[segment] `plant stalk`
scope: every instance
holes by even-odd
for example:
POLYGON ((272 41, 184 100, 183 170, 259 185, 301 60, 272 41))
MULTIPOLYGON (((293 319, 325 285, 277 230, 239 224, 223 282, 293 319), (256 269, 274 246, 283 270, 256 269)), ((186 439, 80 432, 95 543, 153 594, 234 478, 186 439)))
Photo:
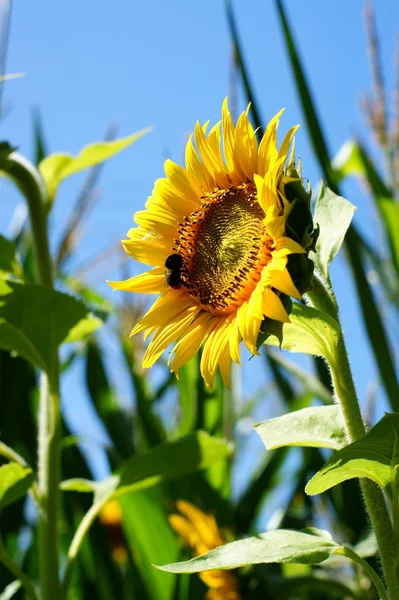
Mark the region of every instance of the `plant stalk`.
MULTIPOLYGON (((59 512, 60 452, 60 410, 58 349, 54 347, 52 355, 52 364, 49 372, 41 374, 40 389, 38 452, 39 532, 39 554, 41 593, 41 600, 55 600, 60 597, 58 516, 59 512)), ((45 207, 47 196, 45 185, 39 173, 31 163, 15 152, 0 157, 0 168, 17 186, 27 201, 32 232, 38 283, 53 288, 53 272, 48 239, 48 225, 45 207)))
MULTIPOLYGON (((393 528, 383 491, 373 482, 366 478, 361 478, 360 483, 366 506, 379 548, 379 552, 389 599, 394 600, 399 599, 399 584, 398 561, 394 538, 393 528)), ((342 330, 340 325, 340 336, 334 356, 330 357, 329 362, 335 395, 342 412, 349 442, 353 442, 363 437, 366 431, 354 383, 342 330)), ((325 313, 328 307, 326 301, 327 295, 319 295, 317 289, 307 294, 309 302, 315 307, 325 313)), ((331 300, 328 312, 339 323, 338 309, 332 289, 330 289, 329 294, 331 300)))
MULTIPOLYGON (((380 557, 388 590, 388 597, 392 600, 399 598, 399 579, 397 569, 397 554, 394 542, 393 528, 383 492, 375 483, 363 477, 360 481, 365 502, 376 537, 379 549, 380 557)), ((366 432, 354 384, 344 340, 341 332, 336 355, 335 363, 330 364, 335 393, 341 408, 349 440, 352 442, 364 436, 366 432)))

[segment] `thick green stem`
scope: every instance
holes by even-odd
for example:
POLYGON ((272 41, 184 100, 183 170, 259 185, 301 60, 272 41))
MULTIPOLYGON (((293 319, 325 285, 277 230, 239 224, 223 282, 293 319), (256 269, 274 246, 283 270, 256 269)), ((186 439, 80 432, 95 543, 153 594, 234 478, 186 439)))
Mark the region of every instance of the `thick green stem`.
MULTIPOLYGON (((383 492, 375 483, 365 478, 360 481, 366 505, 376 537, 389 595, 392 600, 399 598, 399 581, 397 569, 397 555, 394 542, 393 529, 383 492)), ((366 431, 357 397, 343 336, 341 334, 334 360, 330 365, 334 388, 337 399, 341 407, 348 436, 351 442, 363 437, 366 431)))
MULTIPOLYGON (((399 575, 397 567, 397 555, 394 541, 393 528, 383 492, 375 483, 363 477, 360 482, 364 498, 378 545, 388 593, 388 599, 393 600, 399 599, 399 575)), ((345 343, 341 330, 339 340, 333 356, 329 357, 329 362, 335 395, 341 408, 349 441, 352 442, 363 437, 366 432, 354 383, 345 343)), ((327 298, 330 297, 328 314, 336 319, 339 324, 338 310, 332 289, 321 295, 316 287, 307 297, 314 307, 327 313, 328 303, 327 298)))
MULTIPOLYGON (((38 488, 40 501, 39 512, 39 555, 41 590, 41 600, 54 600, 60 597, 58 520, 59 508, 60 454, 60 415, 58 350, 54 347, 53 351, 51 372, 42 373, 40 391, 38 457, 38 488)), ((0 170, 13 180, 27 201, 32 231, 37 277, 40 284, 53 287, 52 263, 49 248, 46 209, 47 196, 45 186, 39 173, 30 162, 13 151, 10 155, 0 155, 0 170)))

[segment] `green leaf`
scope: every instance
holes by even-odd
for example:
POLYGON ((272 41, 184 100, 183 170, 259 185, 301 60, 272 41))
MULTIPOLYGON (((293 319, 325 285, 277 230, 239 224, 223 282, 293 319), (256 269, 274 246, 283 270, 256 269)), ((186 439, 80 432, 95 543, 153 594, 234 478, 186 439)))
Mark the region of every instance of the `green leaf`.
POLYGON ((115 490, 115 495, 119 496, 132 491, 145 488, 168 479, 175 479, 196 471, 208 468, 215 460, 231 455, 231 446, 224 440, 213 437, 203 431, 198 431, 183 438, 156 446, 146 453, 135 455, 122 464, 119 475, 115 475, 100 482, 96 482, 80 478, 70 479, 62 482, 60 487, 65 491, 94 492, 97 497, 101 497, 105 492, 108 496, 110 490, 115 490))
POLYGON ((178 541, 171 528, 167 518, 166 509, 161 486, 155 486, 145 490, 132 492, 121 498, 121 503, 123 516, 122 525, 125 536, 131 552, 132 558, 135 562, 147 589, 149 597, 153 600, 172 600, 174 596, 174 590, 176 582, 176 575, 160 572, 153 569, 151 564, 165 562, 178 559, 179 555, 178 541))
POLYGON ((379 198, 379 205, 386 229, 388 239, 390 243, 392 259, 398 273, 399 275, 399 205, 391 197, 379 198))
POLYGON ((334 166, 338 169, 337 173, 340 178, 348 175, 361 176, 365 181, 373 196, 385 230, 390 249, 392 262, 398 275, 399 273, 399 209, 391 192, 381 177, 366 150, 359 142, 347 142, 341 149, 333 162, 334 166))
POLYGON ((63 491, 76 491, 82 493, 96 493, 98 486, 99 482, 97 482, 83 478, 73 478, 61 482, 60 487, 63 491))
POLYGON ((351 223, 355 209, 353 205, 342 197, 337 195, 322 182, 318 197, 316 201, 314 216, 314 223, 320 227, 320 234, 316 243, 316 251, 311 253, 311 257, 316 267, 328 281, 328 267, 337 254, 344 240, 347 231, 351 223))
POLYGON ((150 131, 150 128, 146 128, 128 137, 110 142, 103 141, 91 144, 83 148, 78 156, 62 153, 51 154, 39 163, 39 170, 46 184, 50 201, 51 203, 55 196, 59 184, 66 178, 82 170, 100 163, 108 159, 121 151, 150 131))
POLYGON ((283 348, 292 352, 299 352, 324 357, 330 361, 334 359, 336 348, 340 333, 339 325, 335 319, 313 308, 298 303, 294 303, 290 317, 290 323, 284 323, 282 327, 282 332, 281 339, 278 331, 274 334, 269 334, 265 343, 274 346, 278 346, 283 348))
POLYGON ((260 535, 233 542, 219 547, 203 555, 184 562, 155 567, 164 571, 175 573, 193 573, 213 569, 231 569, 254 564, 285 563, 314 564, 320 563, 329 558, 339 547, 327 532, 315 529, 313 534, 282 529, 269 531, 260 535))
POLYGON ((332 164, 336 174, 336 178, 339 182, 346 177, 351 175, 364 176, 364 170, 358 144, 354 140, 349 140, 343 144, 334 158, 332 164))
POLYGON ((22 270, 16 255, 16 244, 12 241, 11 241, 0 235, 0 276, 3 274, 12 274, 21 278, 22 270))
POLYGON ((101 325, 102 321, 89 313, 84 305, 70 296, 53 290, 45 286, 30 284, 24 284, 9 280, 0 280, 0 347, 6 350, 17 353, 38 367, 48 372, 52 370, 53 358, 53 351, 62 343, 82 340, 101 325))
POLYGON ((212 437, 203 431, 199 431, 178 440, 158 445, 146 454, 140 455, 135 455, 122 465, 120 480, 117 492, 118 494, 155 484, 165 479, 178 478, 198 470, 208 468, 217 459, 228 456, 231 452, 231 448, 225 440, 212 437))
POLYGON ((338 406, 323 406, 306 408, 286 414, 282 416, 264 421, 255 425, 255 430, 260 436, 268 451, 285 446, 318 447, 330 448, 336 450, 346 446, 346 435, 341 412, 338 406))
POLYGON ((366 477, 377 483, 391 499, 391 479, 392 475, 391 462, 396 468, 399 464, 399 453, 395 440, 399 435, 399 414, 391 413, 386 415, 362 438, 354 442, 337 452, 328 460, 324 466, 308 483, 305 490, 310 495, 319 494, 342 482, 353 478, 366 477))
POLYGON ((10 463, 0 467, 0 509, 14 502, 25 495, 33 482, 34 476, 32 469, 20 465, 16 463, 10 463))

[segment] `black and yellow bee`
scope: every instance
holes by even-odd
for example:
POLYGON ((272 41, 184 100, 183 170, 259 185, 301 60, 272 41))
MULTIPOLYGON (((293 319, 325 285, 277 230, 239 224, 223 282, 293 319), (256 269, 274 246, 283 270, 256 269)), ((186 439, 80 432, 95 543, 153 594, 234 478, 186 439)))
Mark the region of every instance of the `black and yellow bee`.
POLYGON ((166 259, 165 264, 166 271, 165 272, 165 284, 175 290, 180 288, 182 284, 181 276, 182 256, 176 253, 171 255, 166 259))

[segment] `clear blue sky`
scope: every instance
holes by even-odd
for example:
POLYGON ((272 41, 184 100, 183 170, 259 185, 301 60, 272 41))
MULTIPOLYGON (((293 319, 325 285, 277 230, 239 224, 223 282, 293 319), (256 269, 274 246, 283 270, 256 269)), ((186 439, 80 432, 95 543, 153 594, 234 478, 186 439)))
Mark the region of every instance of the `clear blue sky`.
MULTIPOLYGON (((196 120, 219 120, 222 100, 228 92, 231 49, 222 0, 190 1, 184 0, 132 2, 124 0, 111 4, 92 0, 61 2, 43 0, 35 3, 15 2, 12 10, 11 33, 7 65, 7 72, 23 71, 26 77, 7 83, 4 98, 10 113, 2 122, 2 137, 19 146, 21 152, 31 157, 33 145, 31 110, 34 105, 40 106, 49 150, 77 153, 83 145, 101 138, 110 121, 117 121, 121 135, 129 134, 148 125, 154 126, 153 132, 107 164, 101 182, 101 200, 89 220, 75 264, 79 264, 123 238, 131 226, 133 212, 142 208, 156 178, 163 175, 163 161, 167 156, 179 162, 183 157, 184 143, 196 120)), ((321 2, 314 0, 286 0, 285 5, 294 28, 308 76, 313 88, 332 154, 354 133, 365 133, 359 109, 359 100, 370 84, 361 0, 321 2)), ((286 111, 281 124, 281 131, 303 121, 294 87, 273 0, 236 0, 233 4, 251 76, 265 121, 285 105, 286 111)), ((352 362, 361 398, 365 397, 368 383, 376 378, 376 369, 369 353, 352 291, 352 283, 342 256, 334 264, 333 277, 340 304, 352 362)), ((399 22, 399 3, 395 0, 375 1, 387 85, 392 90, 394 77, 394 42, 399 22)), ((346 195, 359 208, 354 219, 377 245, 382 236, 374 224, 375 212, 363 191, 355 182, 346 184, 346 195)), ((52 217, 52 242, 53 248, 83 179, 77 176, 61 186, 52 217)), ((64 388, 75 400, 67 403, 73 420, 84 432, 89 418, 82 399, 82 373, 78 366, 67 379, 64 388)), ((303 126, 297 136, 297 149, 304 166, 304 173, 316 188, 320 175, 303 126)), ((19 199, 8 184, 0 183, 1 205, 0 231, 4 233, 19 199)), ((100 292, 108 293, 104 280, 120 277, 116 260, 94 276, 100 292)), ((244 387, 248 373, 264 365, 252 361, 244 370, 244 387)), ((274 410, 263 406, 263 417, 274 410)), ((244 107, 243 96, 239 94, 239 109, 244 107)), ((386 405, 381 401, 379 415, 386 405)))

